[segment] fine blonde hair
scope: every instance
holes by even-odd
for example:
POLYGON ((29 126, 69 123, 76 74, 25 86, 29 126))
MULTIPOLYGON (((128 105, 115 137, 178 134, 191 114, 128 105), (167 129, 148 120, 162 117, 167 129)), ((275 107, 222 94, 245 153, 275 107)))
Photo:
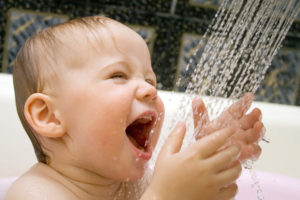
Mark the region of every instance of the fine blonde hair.
POLYGON ((36 156, 39 162, 47 163, 47 158, 33 128, 29 124, 26 119, 24 113, 24 106, 27 99, 31 94, 38 93, 42 93, 45 88, 50 84, 49 79, 50 76, 56 76, 56 59, 59 47, 64 44, 63 39, 69 36, 73 31, 81 31, 88 34, 93 35, 97 38, 99 37, 99 29, 103 28, 108 20, 113 21, 113 20, 103 16, 91 16, 89 17, 79 18, 57 25, 45 29, 37 33, 26 41, 19 51, 14 64, 13 73, 13 79, 15 95, 15 99, 18 115, 25 130, 31 141, 35 151, 36 156))

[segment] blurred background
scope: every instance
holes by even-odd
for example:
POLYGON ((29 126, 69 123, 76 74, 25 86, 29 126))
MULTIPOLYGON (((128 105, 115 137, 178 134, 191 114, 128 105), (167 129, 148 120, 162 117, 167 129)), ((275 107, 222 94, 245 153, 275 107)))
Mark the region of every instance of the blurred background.
MULTIPOLYGON (((198 44, 215 14, 222 0, 94 0, 10 0, 0 0, 0 72, 5 73, 11 73, 13 68, 14 59, 19 49, 26 40, 29 37, 38 31, 49 26, 61 23, 67 20, 79 17, 101 14, 119 21, 129 26, 139 33, 146 41, 152 55, 152 65, 158 79, 158 89, 180 91, 175 85, 179 72, 184 69, 192 53, 198 48, 198 44)), ((270 102, 289 105, 295 105, 300 106, 300 14, 293 24, 283 43, 282 47, 274 59, 266 74, 265 78, 255 95, 258 101, 270 102)))

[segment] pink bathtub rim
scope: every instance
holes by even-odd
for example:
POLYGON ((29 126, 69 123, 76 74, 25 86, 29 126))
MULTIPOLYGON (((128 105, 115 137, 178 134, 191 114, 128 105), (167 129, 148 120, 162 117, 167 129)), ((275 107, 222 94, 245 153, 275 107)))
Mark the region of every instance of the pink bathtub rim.
MULTIPOLYGON (((300 179, 295 178, 273 173, 262 171, 254 171, 259 182, 259 186, 261 189, 264 200, 300 200, 300 179)), ((254 182, 251 178, 250 172, 244 169, 242 174, 240 178, 239 178, 237 182, 239 189, 238 193, 235 199, 238 200, 254 200, 258 199, 257 189, 254 186, 254 182)))
MULTIPOLYGON (((300 200, 300 179, 290 177, 278 174, 268 172, 258 171, 254 171, 259 181, 259 185, 262 190, 262 195, 263 193, 264 200, 300 200)), ((251 178, 249 171, 244 169, 242 174, 240 178, 238 179, 237 183, 239 187, 239 191, 235 199, 238 200, 257 200, 258 196, 255 187, 253 187, 253 181, 251 178)), ((12 177, 10 178, 0 178, 0 200, 3 200, 6 193, 9 187, 18 177, 12 177)))

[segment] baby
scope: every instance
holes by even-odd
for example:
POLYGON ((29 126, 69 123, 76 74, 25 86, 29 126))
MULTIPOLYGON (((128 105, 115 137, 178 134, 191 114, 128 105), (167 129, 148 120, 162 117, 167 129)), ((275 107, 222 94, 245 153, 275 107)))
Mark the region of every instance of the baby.
POLYGON ((252 101, 252 94, 247 94, 215 120, 211 122, 206 116, 206 109, 201 99, 195 99, 193 103, 195 127, 201 120, 201 128, 196 130, 207 136, 198 136, 198 141, 184 150, 180 151, 185 132, 184 122, 179 122, 168 138, 158 157, 152 178, 148 186, 141 196, 137 196, 137 188, 133 185, 144 175, 147 163, 158 140, 163 121, 164 105, 157 95, 156 84, 156 77, 152 69, 149 51, 143 39, 131 29, 114 20, 101 16, 94 16, 77 19, 43 30, 28 40, 24 45, 17 56, 13 74, 17 111, 24 127, 33 144, 39 162, 15 182, 7 193, 6 200, 17 199, 27 200, 44 199, 69 200, 118 199, 138 199, 146 200, 153 199, 162 200, 203 199, 207 200, 230 199, 236 194, 237 188, 235 182, 241 171, 240 161, 250 158, 259 158, 260 149, 257 143, 262 136, 263 125, 260 120, 261 112, 257 109, 245 115, 252 101))

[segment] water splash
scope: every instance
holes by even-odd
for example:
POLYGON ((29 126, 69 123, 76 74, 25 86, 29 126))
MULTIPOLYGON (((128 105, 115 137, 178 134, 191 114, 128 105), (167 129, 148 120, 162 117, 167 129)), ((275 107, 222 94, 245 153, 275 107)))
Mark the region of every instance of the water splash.
POLYGON ((253 182, 253 184, 251 185, 254 190, 256 191, 257 197, 258 200, 264 200, 264 195, 262 190, 260 186, 259 179, 256 174, 252 167, 254 163, 252 160, 248 160, 245 164, 244 162, 244 168, 247 169, 248 169, 248 171, 253 182))
MULTIPOLYGON (((186 105, 191 105, 192 99, 198 96, 224 97, 232 100, 226 101, 221 98, 210 98, 206 104, 210 118, 216 117, 238 98, 247 92, 255 93, 264 77, 266 72, 278 50, 281 46, 282 42, 298 13, 300 6, 300 0, 288 0, 284 1, 274 0, 224 0, 217 12, 211 24, 198 45, 199 49, 195 51, 185 69, 180 75, 176 84, 176 86, 184 89, 186 95, 183 95, 176 113, 171 122, 167 130, 172 130, 175 126, 178 120, 185 121, 187 126, 187 133, 192 132, 183 143, 187 146, 195 141, 194 136, 192 116, 192 109, 186 105)), ((168 135, 164 133, 161 138, 153 155, 151 165, 153 165, 162 146, 168 135)), ((257 189, 258 199, 264 199, 259 186, 257 189)), ((251 171, 252 177, 256 185, 258 184, 255 178, 254 171, 251 171)), ((251 169, 253 164, 247 163, 246 167, 251 169)), ((199 121, 196 129, 203 124, 199 121)))

